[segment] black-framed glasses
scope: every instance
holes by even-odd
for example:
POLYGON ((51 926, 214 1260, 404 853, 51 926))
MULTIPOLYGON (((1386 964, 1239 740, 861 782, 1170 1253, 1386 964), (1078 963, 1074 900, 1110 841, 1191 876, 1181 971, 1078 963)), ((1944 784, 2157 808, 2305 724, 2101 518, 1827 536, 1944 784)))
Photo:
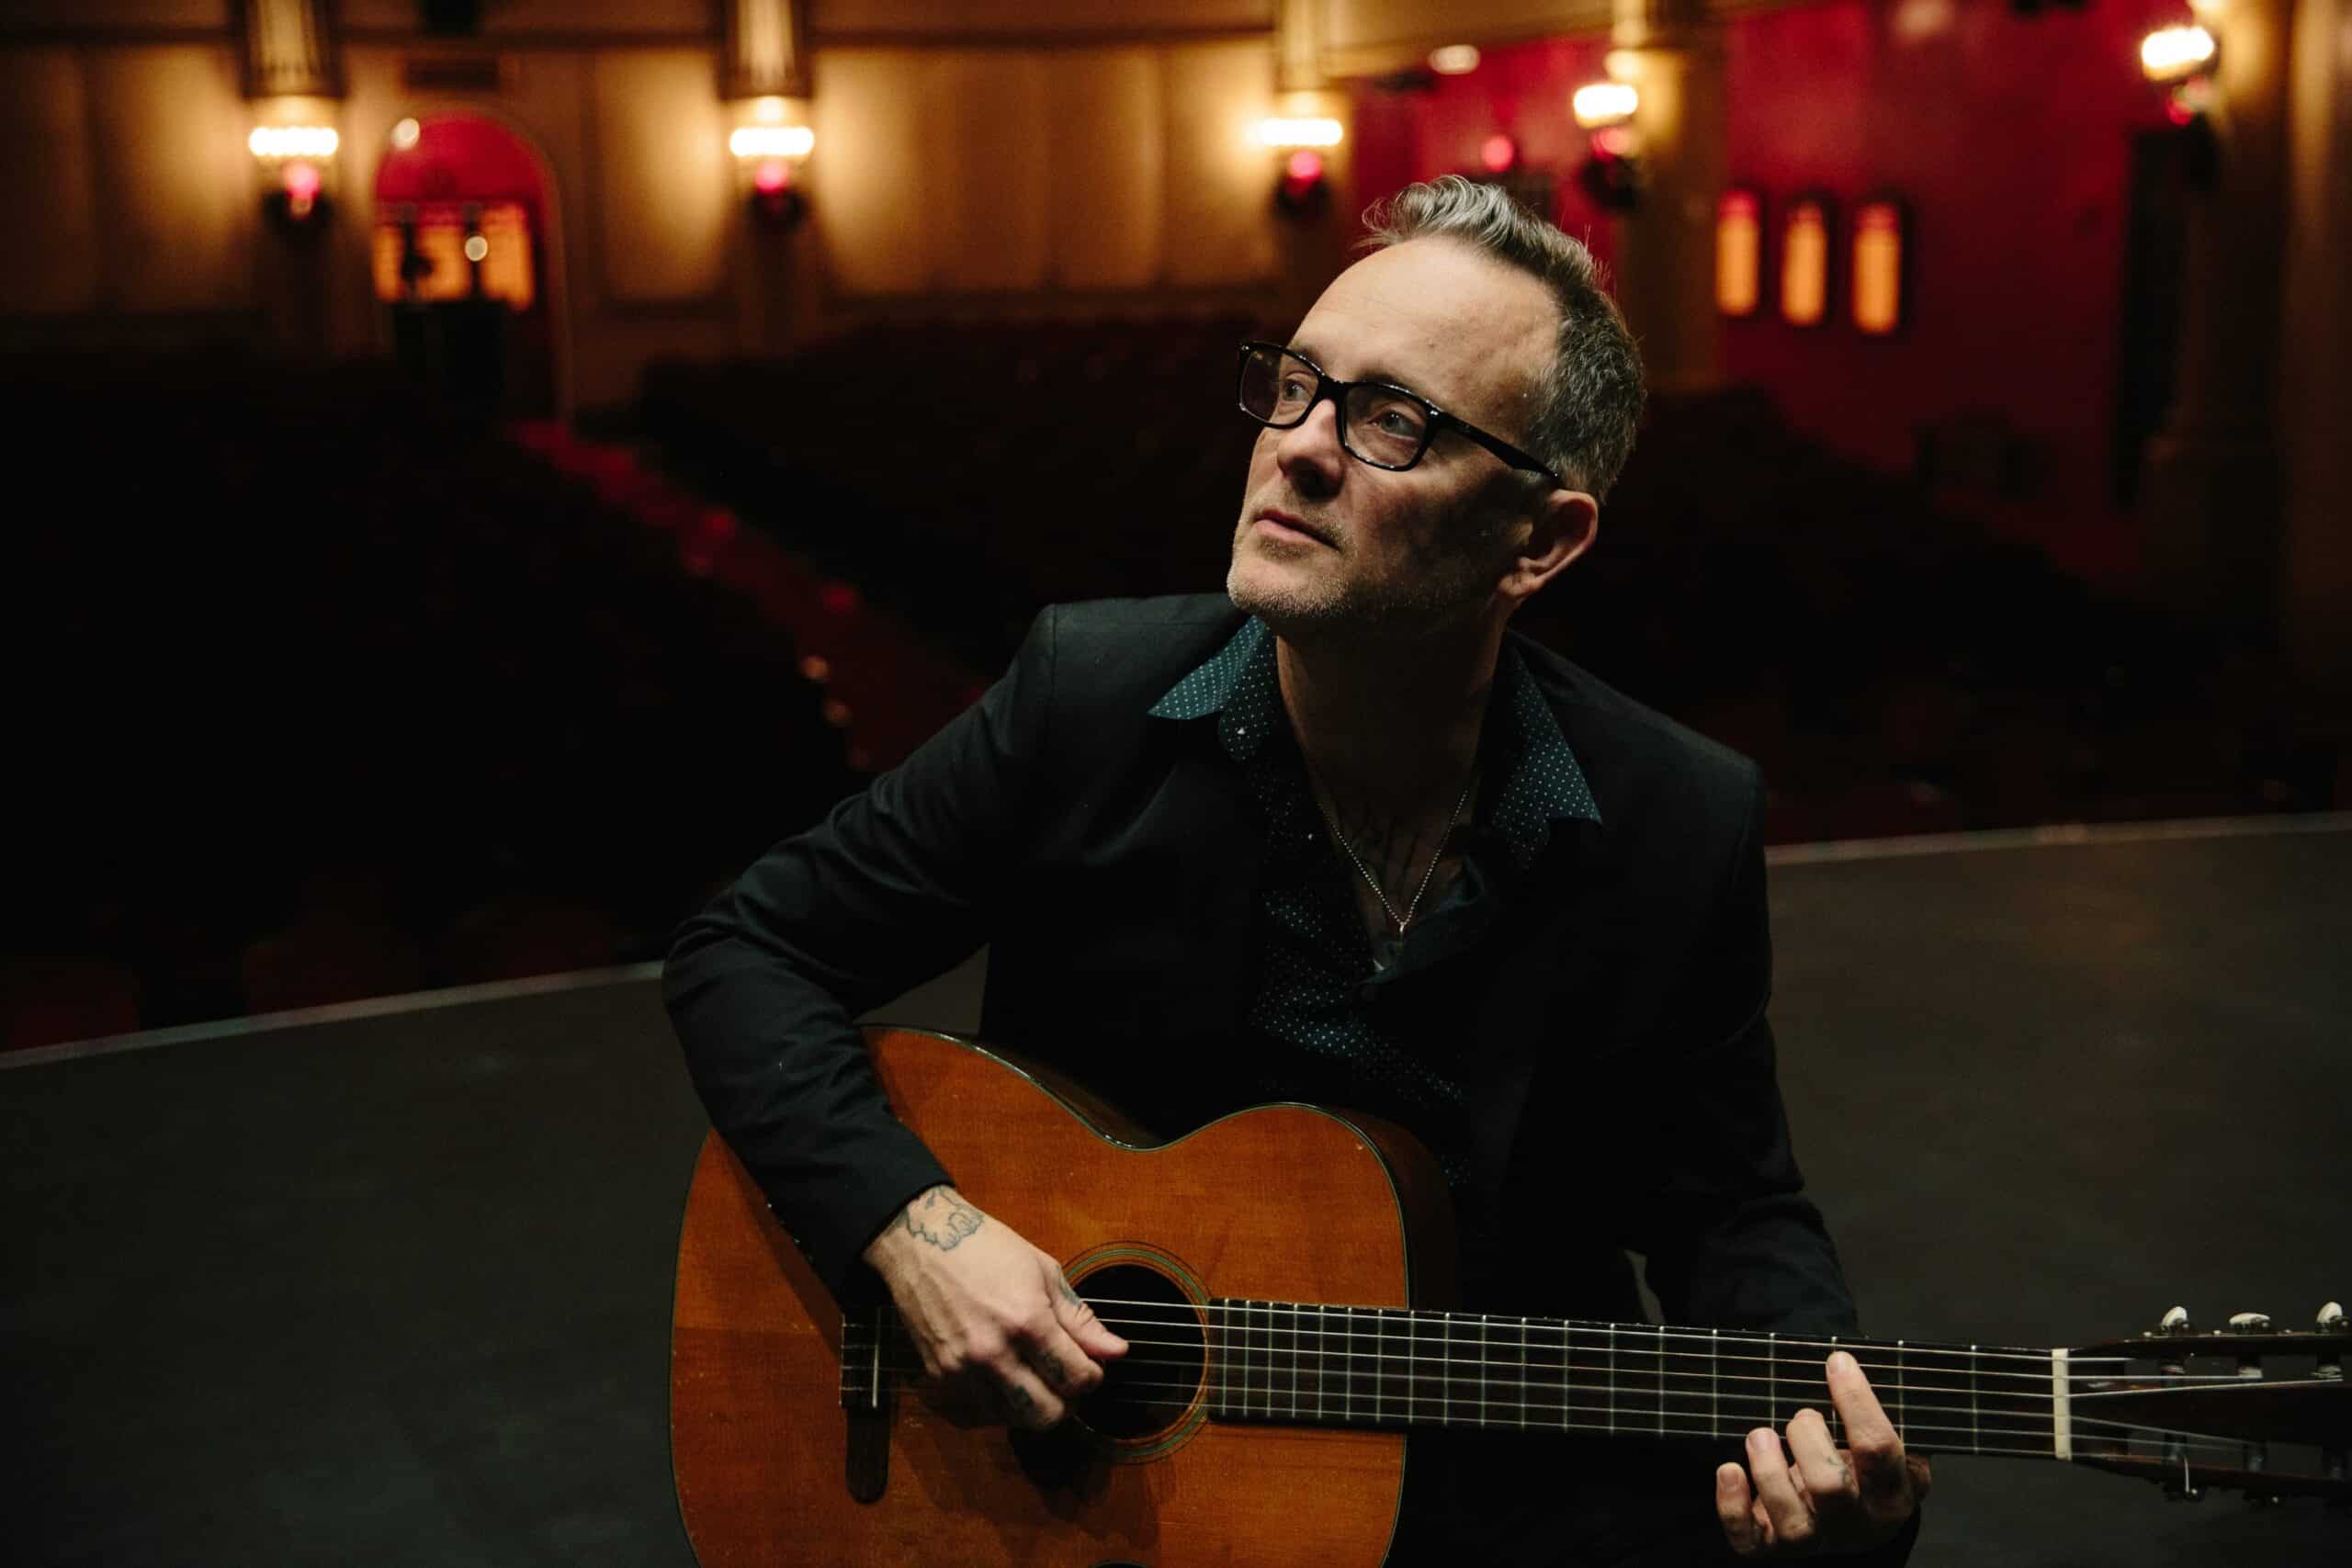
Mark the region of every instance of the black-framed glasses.
POLYGON ((1549 466, 1512 445, 1439 408, 1416 393, 1380 381, 1338 381, 1301 354, 1276 344, 1254 342, 1240 344, 1237 398, 1241 411, 1262 424, 1283 430, 1303 424, 1317 404, 1329 396, 1338 410, 1340 445, 1351 457, 1373 467, 1392 470, 1409 469, 1421 459, 1439 429, 1451 427, 1516 469, 1540 474, 1558 487, 1565 483, 1549 466))

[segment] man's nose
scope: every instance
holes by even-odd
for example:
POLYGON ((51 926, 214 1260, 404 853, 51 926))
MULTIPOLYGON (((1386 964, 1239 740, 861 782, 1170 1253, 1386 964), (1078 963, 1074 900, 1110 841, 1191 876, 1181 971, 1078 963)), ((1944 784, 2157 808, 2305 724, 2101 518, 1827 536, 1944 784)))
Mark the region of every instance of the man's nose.
POLYGON ((1335 397, 1319 400, 1299 424, 1278 433, 1277 464, 1290 483, 1303 494, 1327 495, 1338 490, 1348 458, 1340 440, 1339 412, 1335 397))

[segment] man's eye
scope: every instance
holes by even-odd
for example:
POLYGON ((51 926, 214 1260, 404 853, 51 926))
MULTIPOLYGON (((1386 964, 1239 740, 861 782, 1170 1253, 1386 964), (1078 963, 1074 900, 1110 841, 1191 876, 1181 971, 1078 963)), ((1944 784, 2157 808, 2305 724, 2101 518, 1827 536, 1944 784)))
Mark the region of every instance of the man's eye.
POLYGON ((1301 378, 1294 376, 1285 378, 1280 387, 1281 398, 1286 402, 1298 402, 1311 395, 1313 384, 1301 378))
POLYGON ((1375 425, 1382 433, 1406 439, 1418 439, 1421 430, 1421 423, 1418 417, 1405 409, 1393 406, 1379 412, 1375 417, 1375 425))

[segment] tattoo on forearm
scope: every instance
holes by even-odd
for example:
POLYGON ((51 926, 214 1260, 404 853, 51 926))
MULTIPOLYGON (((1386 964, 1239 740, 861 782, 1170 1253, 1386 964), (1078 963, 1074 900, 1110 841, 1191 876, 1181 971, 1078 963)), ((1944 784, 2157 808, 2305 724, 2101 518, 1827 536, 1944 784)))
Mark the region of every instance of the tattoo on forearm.
POLYGON ((985 1216, 944 1185, 925 1192, 908 1205, 902 1222, 908 1233, 943 1251, 951 1250, 983 1226, 985 1216))

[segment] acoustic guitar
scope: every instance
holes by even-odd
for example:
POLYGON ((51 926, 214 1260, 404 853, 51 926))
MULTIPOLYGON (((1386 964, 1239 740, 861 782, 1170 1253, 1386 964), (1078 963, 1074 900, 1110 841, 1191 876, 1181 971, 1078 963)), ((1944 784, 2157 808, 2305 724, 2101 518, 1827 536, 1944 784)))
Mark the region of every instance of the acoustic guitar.
POLYGON ((838 1307, 716 1135, 704 1146, 684 1218, 673 1322, 672 1430, 675 1488, 701 1564, 966 1564, 1026 1568, 1314 1562, 1336 1568, 1382 1563, 1395 1527, 1408 1428, 1439 1427, 1729 1439, 1829 1404, 1822 1364, 1833 1347, 1856 1355, 1910 1450, 2068 1462, 2147 1478, 2183 1496, 2211 1487, 2351 1503, 2352 1401, 2341 1374, 2352 1331, 2333 1303, 2312 1330, 2286 1331, 2246 1314, 2222 1332, 2195 1333, 2177 1308, 2154 1331, 2110 1343, 2059 1348, 1888 1341, 1433 1311, 1453 1252, 1442 1184, 1426 1153, 1384 1123, 1299 1105, 1261 1106, 1159 1145, 1071 1085, 944 1035, 875 1031, 868 1044, 888 1100, 977 1201, 1049 1254, 1130 1351, 1053 1434, 956 1426, 915 1393, 922 1369, 888 1307, 838 1307))

